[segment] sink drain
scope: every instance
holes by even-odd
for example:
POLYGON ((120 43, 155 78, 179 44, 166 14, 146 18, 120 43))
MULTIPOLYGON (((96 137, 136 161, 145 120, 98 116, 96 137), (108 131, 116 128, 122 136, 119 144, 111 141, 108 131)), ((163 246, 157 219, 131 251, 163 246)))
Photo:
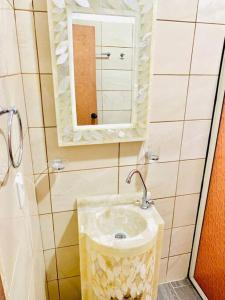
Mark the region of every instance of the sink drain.
POLYGON ((115 236, 116 239, 126 239, 127 237, 125 233, 116 233, 115 236))

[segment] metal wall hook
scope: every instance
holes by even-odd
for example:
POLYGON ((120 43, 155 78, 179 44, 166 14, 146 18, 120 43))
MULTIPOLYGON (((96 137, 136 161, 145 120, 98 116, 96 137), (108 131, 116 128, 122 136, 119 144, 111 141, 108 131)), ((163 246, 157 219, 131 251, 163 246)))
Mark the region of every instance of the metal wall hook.
POLYGON ((0 107, 0 116, 4 114, 8 114, 8 151, 11 163, 14 168, 18 168, 21 165, 23 152, 23 131, 21 118, 18 110, 14 108, 5 108, 1 109, 0 107), (13 155, 12 142, 12 130, 13 118, 16 114, 17 117, 19 126, 19 132, 20 136, 19 141, 18 158, 16 161, 13 155))

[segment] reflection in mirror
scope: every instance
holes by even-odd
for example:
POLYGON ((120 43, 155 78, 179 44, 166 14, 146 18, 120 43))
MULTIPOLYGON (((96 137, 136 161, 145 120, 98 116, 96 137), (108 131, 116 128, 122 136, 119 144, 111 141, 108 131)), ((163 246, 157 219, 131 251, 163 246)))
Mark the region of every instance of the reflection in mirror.
POLYGON ((75 102, 72 100, 75 122, 78 126, 83 125, 120 124, 132 123, 132 111, 134 95, 135 69, 135 17, 74 13, 72 17, 73 60, 74 76, 75 102))

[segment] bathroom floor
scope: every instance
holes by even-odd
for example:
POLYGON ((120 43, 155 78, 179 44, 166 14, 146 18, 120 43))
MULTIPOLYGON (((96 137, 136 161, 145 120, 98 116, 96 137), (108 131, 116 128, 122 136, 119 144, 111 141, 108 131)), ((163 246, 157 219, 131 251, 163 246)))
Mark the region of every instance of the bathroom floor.
POLYGON ((202 299, 195 290, 192 286, 190 281, 187 279, 179 281, 163 284, 162 283, 159 287, 158 296, 158 300, 200 300, 202 299))

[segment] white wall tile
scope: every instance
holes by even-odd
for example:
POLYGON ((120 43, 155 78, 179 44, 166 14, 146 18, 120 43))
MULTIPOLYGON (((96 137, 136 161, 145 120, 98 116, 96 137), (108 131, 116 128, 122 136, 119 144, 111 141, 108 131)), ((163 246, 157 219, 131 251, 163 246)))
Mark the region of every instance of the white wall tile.
POLYGON ((177 190, 177 195, 182 195, 195 193, 199 193, 200 191, 205 160, 203 159, 199 159, 197 160, 193 160, 181 161, 180 164, 178 177, 177 190))
POLYGON ((211 119, 212 115, 215 98, 216 91, 216 87, 218 78, 217 76, 191 76, 190 78, 188 96, 187 101, 186 114, 185 119, 189 120, 198 119, 211 119))
POLYGON ((115 91, 127 91, 131 90, 132 86, 132 73, 131 71, 117 70, 102 70, 102 90, 115 91))
POLYGON ((65 160, 65 167, 64 171, 75 170, 90 169, 94 168, 118 166, 118 153, 119 151, 118 144, 94 145, 87 146, 71 147, 59 147, 58 145, 56 128, 46 128, 46 137, 48 157, 50 162, 56 158, 61 158, 65 160))
POLYGON ((221 23, 225 24, 225 2, 222 0, 201 0, 199 1, 198 14, 197 21, 200 22, 217 23, 221 23))
POLYGON ((159 161, 161 162, 170 161, 174 161, 179 160, 181 142, 182 136, 183 126, 183 122, 164 122, 162 123, 151 123, 149 127, 149 147, 150 151, 154 154, 155 153, 160 156, 159 157, 159 161))
POLYGON ((157 75, 153 75, 152 84, 152 88, 150 102, 150 122, 165 121, 172 121, 183 120, 184 116, 186 100, 188 83, 188 76, 175 76, 157 75))
POLYGON ((127 24, 104 22, 102 24, 102 46, 106 46, 127 47, 132 47, 133 43, 133 25, 128 23, 127 24))
POLYGON ((33 0, 33 4, 34 10, 41 11, 47 11, 47 0, 33 0))
POLYGON ((171 234, 171 229, 167 229, 169 230, 164 230, 164 234, 163 241, 162 250, 161 257, 164 258, 168 257, 169 253, 170 242, 171 234))
POLYGON ((42 214, 51 213, 51 201, 50 196, 49 181, 48 174, 44 174, 40 175, 36 175, 35 178, 36 197, 37 201, 39 214, 42 214))
POLYGON ((194 231, 195 227, 194 225, 190 225, 190 226, 181 227, 172 229, 172 233, 170 249, 170 256, 173 256, 191 252, 193 239, 194 231))
POLYGON ((35 174, 42 173, 47 171, 47 161, 46 152, 45 139, 45 135, 44 128, 30 128, 29 130, 30 134, 30 138, 32 154, 33 168, 35 174))
POLYGON ((55 106, 55 101, 54 97, 53 86, 52 75, 45 74, 41 74, 41 85, 42 97, 43 113, 44 123, 46 127, 55 126, 56 126, 55 106))
POLYGON ((79 243, 78 231, 78 227, 77 212, 69 211, 71 212, 66 212, 54 213, 53 215, 54 227, 55 239, 56 247, 63 247, 68 246, 75 245, 79 243))
POLYGON ((167 277, 167 281, 173 281, 185 279, 187 277, 189 264, 190 258, 190 254, 182 254, 184 255, 180 255, 172 257, 169 258, 168 268, 167 277))
POLYGON ((102 91, 103 110, 118 110, 116 111, 123 110, 131 110, 132 106, 132 92, 126 91, 102 91))
POLYGON ((160 267, 159 282, 161 283, 165 283, 166 281, 167 266, 168 262, 168 258, 163 258, 165 259, 161 259, 160 263, 160 267))
POLYGON ((103 124, 122 124, 131 123, 132 121, 132 112, 130 111, 103 111, 103 124))
POLYGON ((165 223, 164 228, 167 229, 172 228, 173 215, 175 199, 176 198, 172 197, 170 198, 158 199, 153 202, 155 202, 155 206, 160 215, 165 223))
POLYGON ((131 48, 108 47, 107 47, 102 47, 102 53, 109 53, 111 54, 109 59, 103 59, 102 62, 102 69, 107 69, 126 70, 132 70, 133 68, 133 49, 131 48), (121 59, 121 54, 124 54, 124 59, 121 59))
POLYGON ((199 194, 191 194, 193 195, 188 195, 176 197, 175 205, 174 216, 173 226, 176 227, 185 226, 193 224, 195 224, 196 220, 197 213, 199 201, 199 194))
MULTIPOLYGON (((178 162, 169 162, 167 163, 162 163, 154 164, 154 163, 147 166, 139 166, 138 168, 142 173, 146 181, 147 186, 152 195, 153 199, 175 196, 176 182, 178 167, 178 162)), ((124 193, 136 191, 142 191, 142 185, 140 180, 138 176, 134 178, 131 184, 127 184, 125 180, 130 171, 134 168, 132 167, 120 167, 120 193, 124 193)))
POLYGON ((184 129, 182 145, 181 150, 181 159, 190 159, 201 158, 205 158, 208 142, 209 133, 210 129, 211 121, 209 120, 197 120, 195 121, 185 121, 184 125, 184 129))
POLYGON ((36 44, 36 39, 34 26, 34 22, 33 13, 28 11, 23 11, 17 10, 16 12, 16 16, 17 32, 18 36, 19 48, 21 64, 22 72, 25 73, 38 73, 37 53, 36 44))
POLYGON ((196 28, 194 48, 193 49, 193 55, 192 59, 191 74, 199 74, 218 75, 219 71, 219 68, 221 57, 225 33, 225 25, 203 24, 197 24, 196 28))
POLYGON ((57 273, 56 262, 55 249, 44 250, 44 255, 46 271, 46 276, 48 281, 52 280, 57 279, 57 273))
POLYGON ((59 280, 60 295, 62 299, 73 300, 80 300, 81 298, 81 288, 80 277, 72 277, 74 278, 70 278, 59 280))
POLYGON ((32 0, 14 0, 14 5, 15 9, 23 9, 32 10, 33 8, 32 0))
POLYGON ((43 247, 44 250, 49 249, 55 248, 54 238, 53 225, 52 218, 52 214, 46 214, 40 216, 40 221, 42 237, 43 247))
POLYGON ((157 21, 154 35, 155 37, 155 47, 153 51, 153 62, 154 60, 153 70, 154 74, 188 74, 190 67, 191 55, 193 38, 194 30, 194 24, 190 23, 169 22, 165 21, 157 21))
POLYGON ((50 47, 49 34, 49 29, 48 24, 47 13, 41 12, 35 12, 35 19, 36 33, 37 39, 38 55, 39 59, 40 73, 50 73, 52 72, 51 61, 50 47))
POLYGON ((65 278, 79 275, 80 273, 79 254, 79 246, 70 246, 72 247, 57 248, 56 251, 57 258, 58 276, 60 278, 65 278))
POLYGON ((3 1, 1 5, 0 12, 0 43, 1 47, 0 64, 0 76, 3 76, 11 74, 18 74, 20 71, 19 57, 17 41, 15 22, 13 9, 7 1, 3 1))
POLYGON ((29 127, 42 127, 43 125, 42 105, 40 89, 39 75, 35 74, 24 74, 23 76, 24 92, 25 96, 27 113, 28 123, 29 127))
POLYGON ((118 168, 106 168, 104 169, 100 169, 88 170, 73 172, 68 172, 51 174, 50 177, 52 196, 52 201, 53 211, 57 212, 69 210, 74 210, 76 207, 76 199, 78 196, 85 195, 85 196, 92 195, 113 194, 117 193, 118 177, 118 168))
POLYGON ((183 1, 175 0, 166 0, 168 1, 163 0, 159 0, 158 3, 157 18, 162 19, 169 20, 190 21, 195 21, 196 17, 198 1, 196 0, 181 0, 183 1))

